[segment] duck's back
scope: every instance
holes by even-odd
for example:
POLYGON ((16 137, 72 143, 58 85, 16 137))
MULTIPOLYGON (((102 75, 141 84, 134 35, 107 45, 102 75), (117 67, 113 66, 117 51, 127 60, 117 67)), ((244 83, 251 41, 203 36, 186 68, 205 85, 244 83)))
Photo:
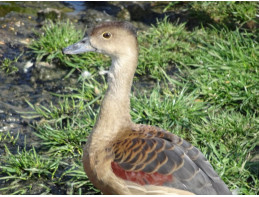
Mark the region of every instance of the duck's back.
POLYGON ((190 192, 196 194, 231 194, 226 184, 222 181, 213 168, 200 151, 189 143, 173 134, 153 126, 139 125, 131 131, 125 133, 116 140, 113 143, 111 151, 114 156, 114 158, 111 163, 111 167, 114 174, 119 178, 124 180, 129 186, 134 185, 133 189, 143 191, 156 185, 160 190, 163 189, 173 188, 190 192))

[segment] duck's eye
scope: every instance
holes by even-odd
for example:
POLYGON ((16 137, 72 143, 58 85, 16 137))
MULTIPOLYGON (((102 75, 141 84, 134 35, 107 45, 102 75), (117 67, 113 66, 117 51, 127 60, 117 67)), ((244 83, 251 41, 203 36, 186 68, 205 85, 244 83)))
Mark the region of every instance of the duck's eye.
POLYGON ((107 32, 105 32, 102 34, 103 38, 107 39, 111 38, 111 33, 107 32))

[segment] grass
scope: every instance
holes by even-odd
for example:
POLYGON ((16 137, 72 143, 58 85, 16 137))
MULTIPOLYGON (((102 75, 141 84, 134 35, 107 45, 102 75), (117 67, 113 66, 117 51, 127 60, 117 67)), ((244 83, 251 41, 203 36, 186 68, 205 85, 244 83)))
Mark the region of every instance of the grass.
POLYGON ((169 129, 175 126, 183 128, 190 128, 191 121, 195 121, 197 115, 201 117, 199 118, 206 117, 206 108, 202 103, 198 101, 196 95, 195 97, 195 92, 187 93, 187 89, 185 87, 179 91, 173 93, 167 90, 163 90, 158 86, 151 92, 150 96, 138 94, 140 96, 132 97, 131 101, 132 105, 132 112, 131 114, 136 123, 142 123, 160 126, 158 127, 169 129), (148 119, 147 117, 153 117, 148 119))
POLYGON ((153 78, 160 80, 166 78, 166 73, 170 72, 170 64, 177 65, 182 80, 178 78, 178 82, 190 82, 190 90, 198 90, 201 99, 212 104, 216 104, 226 108, 234 108, 240 110, 244 113, 249 112, 258 114, 258 98, 259 93, 257 88, 258 84, 258 73, 259 47, 255 42, 253 38, 254 34, 245 32, 241 33, 239 30, 231 31, 227 29, 218 30, 214 28, 208 29, 201 28, 191 32, 184 30, 184 24, 175 26, 168 22, 164 21, 158 24, 158 27, 154 27, 150 32, 146 32, 143 37, 140 38, 140 42, 144 42, 144 46, 141 46, 139 67, 137 73, 142 74, 147 73, 153 78), (155 39, 155 42, 147 42, 151 39, 155 39), (162 72, 163 69, 167 72, 162 72))
POLYGON ((178 13, 180 12, 187 13, 193 22, 201 24, 206 26, 212 24, 218 28, 227 27, 233 30, 237 27, 242 29, 246 29, 253 32, 258 32, 258 29, 256 25, 258 22, 258 17, 256 16, 258 8, 258 2, 247 2, 249 1, 244 2, 232 1, 223 2, 217 1, 212 2, 206 1, 208 2, 201 2, 197 1, 189 2, 176 1, 167 3, 163 2, 155 2, 155 8, 159 7, 165 12, 173 12, 178 13))
POLYGON ((17 144, 16 143, 19 139, 19 131, 16 136, 14 136, 9 132, 11 131, 7 131, 7 133, 5 133, 1 132, 0 135, 0 142, 4 143, 8 143, 13 145, 17 144))
POLYGON ((88 71, 92 72, 96 71, 96 67, 106 67, 109 65, 109 61, 107 57, 102 55, 97 56, 97 55, 93 53, 89 53, 88 55, 83 54, 78 56, 63 56, 62 49, 74 43, 83 38, 84 32, 75 28, 75 26, 68 20, 65 22, 57 21, 59 22, 55 23, 48 19, 48 23, 42 27, 44 34, 36 33, 39 38, 31 43, 29 47, 36 56, 37 62, 42 60, 50 62, 54 61, 59 63, 65 66, 72 67, 73 70, 78 69, 78 70, 88 68, 88 71))
POLYGON ((48 177, 50 174, 52 178, 54 174, 57 169, 58 165, 57 166, 58 162, 57 160, 53 165, 52 161, 42 157, 36 152, 35 148, 31 148, 28 152, 25 147, 21 152, 18 148, 17 154, 12 154, 6 146, 5 150, 6 154, 5 159, 8 165, 4 166, 1 166, 2 173, 3 172, 7 174, 7 175, 16 174, 19 179, 23 179, 24 180, 32 177, 33 176, 39 177, 44 176, 48 177), (53 172, 52 172, 47 169, 52 169, 53 172))
MULTIPOLYGON (((192 11, 196 13, 197 15, 197 12, 202 13, 206 13, 209 17, 209 18, 218 23, 222 25, 226 25, 232 27, 233 29, 236 25, 240 28, 242 27, 249 22, 251 22, 255 23, 256 19, 256 15, 258 7, 258 6, 257 2, 204 2, 193 2, 192 4, 191 2, 192 11)), ((202 14, 199 16, 202 17, 202 14)))
MULTIPOLYGON (((243 28, 223 28, 219 29, 214 26, 198 27, 191 31, 187 31, 186 24, 173 24, 164 19, 144 32, 139 32, 140 53, 138 66, 131 101, 131 114, 134 122, 155 125, 168 130, 186 139, 201 150, 231 190, 236 190, 241 194, 259 194, 259 179, 258 157, 259 135, 258 102, 259 91, 258 62, 259 52, 258 37, 243 28), (144 87, 145 82, 155 82, 154 88, 150 89, 144 87)), ((0 180, 7 180, 9 186, 2 187, 1 193, 32 194, 34 185, 29 183, 27 187, 21 188, 18 184, 36 182, 41 194, 51 194, 53 185, 57 187, 63 187, 67 194, 99 194, 99 191, 95 189, 84 174, 81 161, 82 153, 82 148, 96 120, 102 98, 107 86, 104 76, 98 75, 99 70, 106 69, 110 62, 109 58, 103 55, 91 53, 78 56, 65 56, 61 53, 61 49, 83 37, 83 31, 77 31, 70 22, 50 23, 43 27, 43 34, 29 46, 39 61, 52 61, 64 66, 83 71, 78 80, 79 87, 73 90, 73 94, 65 95, 52 94, 60 97, 60 104, 49 107, 30 105, 33 111, 22 115, 31 118, 41 118, 34 126, 42 145, 39 150, 32 147, 12 153, 6 148, 4 155, 0 160, 0 180), (89 71, 92 76, 84 77, 84 71, 89 71), (46 182, 37 182, 38 179, 43 180, 51 179, 46 182)), ((0 133, 0 143, 16 143, 17 137, 0 133)), ((244 4, 228 3, 235 11, 231 14, 241 15, 238 10, 248 9, 238 7, 244 4)), ((200 3, 193 3, 193 9, 200 10, 207 6, 211 6, 210 2, 200 3)), ((243 16, 242 21, 248 20, 243 16)), ((208 13, 214 13, 208 9, 208 13)))
POLYGON ((12 60, 8 58, 4 58, 4 59, 1 64, 0 67, 0 72, 2 72, 8 75, 17 73, 19 70, 14 64, 16 63, 21 56, 23 54, 19 55, 20 56, 14 58, 14 60, 12 60))
POLYGON ((12 154, 5 145, 5 156, 1 160, 0 167, 1 171, 0 175, 2 175, 0 178, 1 181, 6 181, 7 185, 0 188, 0 192, 4 194, 12 193, 13 194, 23 194, 30 190, 32 186, 21 187, 26 181, 31 180, 37 181, 41 178, 51 179, 52 180, 59 166, 59 159, 55 158, 49 159, 48 157, 44 157, 37 153, 34 147, 26 151, 26 147, 21 151, 18 149, 16 154, 12 154), (3 161, 5 162, 3 166, 3 161), (8 193, 4 192, 8 191, 8 193))

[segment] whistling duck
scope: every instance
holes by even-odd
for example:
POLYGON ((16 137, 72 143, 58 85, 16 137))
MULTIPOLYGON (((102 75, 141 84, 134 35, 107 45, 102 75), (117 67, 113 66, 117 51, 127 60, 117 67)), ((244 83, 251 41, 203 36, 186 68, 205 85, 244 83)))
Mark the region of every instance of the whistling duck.
POLYGON ((231 194, 230 190, 220 178, 211 165, 200 151, 189 143, 181 138, 169 132, 154 126, 136 124, 132 122, 130 114, 130 94, 133 78, 138 62, 138 46, 135 27, 128 22, 106 22, 91 29, 88 35, 80 41, 62 50, 66 54, 77 54, 91 51, 105 54, 111 57, 112 63, 108 73, 108 89, 103 100, 97 121, 89 137, 84 150, 83 159, 84 170, 91 182, 105 194, 212 194, 231 194))

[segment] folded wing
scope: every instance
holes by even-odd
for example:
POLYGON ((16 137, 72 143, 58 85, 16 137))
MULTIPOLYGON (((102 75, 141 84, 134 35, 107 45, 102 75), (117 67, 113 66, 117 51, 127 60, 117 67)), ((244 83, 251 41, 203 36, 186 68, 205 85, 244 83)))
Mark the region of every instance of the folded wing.
POLYGON ((135 131, 127 132, 129 133, 113 144, 112 150, 114 154, 114 161, 110 164, 115 175, 127 181, 130 181, 138 184, 144 187, 152 185, 168 187, 188 191, 197 194, 231 194, 231 193, 225 184, 216 173, 211 165, 199 150, 186 141, 173 134, 153 126, 140 125, 135 131))

